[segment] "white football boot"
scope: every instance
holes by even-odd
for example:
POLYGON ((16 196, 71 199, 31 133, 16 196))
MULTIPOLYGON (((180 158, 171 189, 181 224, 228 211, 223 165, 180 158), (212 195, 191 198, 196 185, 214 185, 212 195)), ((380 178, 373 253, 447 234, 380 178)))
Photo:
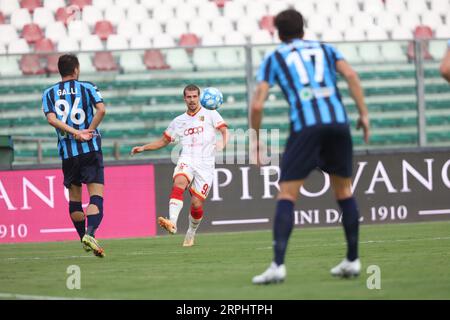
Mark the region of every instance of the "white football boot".
POLYGON ((331 275, 341 277, 348 278, 353 277, 357 277, 360 273, 361 268, 361 264, 359 259, 353 260, 355 261, 350 261, 345 258, 343 261, 336 266, 330 270, 331 274, 331 275))
POLYGON ((279 266, 274 262, 272 262, 269 268, 263 273, 254 277, 253 276, 252 283, 255 284, 264 284, 279 283, 283 282, 286 276, 286 269, 284 264, 279 266))
POLYGON ((190 247, 194 245, 195 232, 188 230, 185 237, 183 244, 183 247, 190 247))

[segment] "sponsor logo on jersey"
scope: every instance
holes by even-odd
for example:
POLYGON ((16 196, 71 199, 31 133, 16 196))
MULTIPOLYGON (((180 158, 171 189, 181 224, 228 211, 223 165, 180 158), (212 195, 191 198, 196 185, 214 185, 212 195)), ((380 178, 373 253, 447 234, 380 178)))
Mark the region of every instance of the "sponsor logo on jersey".
POLYGON ((190 128, 185 130, 184 133, 185 136, 187 136, 195 134, 199 134, 203 132, 204 130, 203 126, 199 126, 199 127, 190 128))
POLYGON ((179 170, 183 170, 186 166, 187 168, 187 164, 183 163, 180 163, 179 166, 179 170))
POLYGON ((311 88, 307 87, 300 90, 300 98, 303 100, 311 100, 314 98, 318 99, 320 98, 324 98, 331 97, 335 92, 334 88, 327 87, 321 88, 311 88))

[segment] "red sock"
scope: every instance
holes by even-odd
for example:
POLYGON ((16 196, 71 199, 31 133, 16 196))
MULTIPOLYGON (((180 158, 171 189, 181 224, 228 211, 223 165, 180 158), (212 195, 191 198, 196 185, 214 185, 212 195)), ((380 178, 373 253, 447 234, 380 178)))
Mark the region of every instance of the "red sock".
POLYGON ((197 219, 197 220, 202 218, 203 216, 203 207, 194 208, 193 204, 192 206, 191 204, 191 213, 192 218, 197 219))
POLYGON ((184 189, 174 186, 172 189, 171 196, 170 194, 170 199, 176 199, 182 201, 183 201, 183 197, 184 189))

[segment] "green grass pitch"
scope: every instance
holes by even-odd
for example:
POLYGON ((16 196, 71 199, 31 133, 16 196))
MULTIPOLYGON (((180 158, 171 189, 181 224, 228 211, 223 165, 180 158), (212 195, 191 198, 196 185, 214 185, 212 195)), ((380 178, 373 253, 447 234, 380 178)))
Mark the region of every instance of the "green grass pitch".
POLYGON ((267 269, 272 256, 272 231, 242 232, 207 234, 198 233, 195 247, 185 248, 181 246, 184 234, 151 238, 100 240, 106 251, 106 257, 101 259, 83 251, 81 244, 77 241, 50 243, 6 244, 0 245, 0 298, 15 298, 10 294, 32 295, 44 298, 51 297, 102 299, 154 299, 169 300, 200 299, 206 300, 265 299, 286 299, 290 300, 309 299, 450 299, 450 221, 440 222, 374 225, 360 226, 360 255, 363 266, 360 277, 356 279, 340 279, 329 276, 329 269, 343 258, 345 247, 343 231, 340 227, 300 229, 294 229, 290 240, 286 262, 287 278, 283 284, 266 286, 251 285, 251 277, 267 269), (66 269, 71 265, 78 265, 81 271, 81 289, 67 290, 66 283, 69 276, 66 269), (381 289, 368 289, 366 283, 371 274, 367 273, 368 265, 378 265, 381 271, 381 289))

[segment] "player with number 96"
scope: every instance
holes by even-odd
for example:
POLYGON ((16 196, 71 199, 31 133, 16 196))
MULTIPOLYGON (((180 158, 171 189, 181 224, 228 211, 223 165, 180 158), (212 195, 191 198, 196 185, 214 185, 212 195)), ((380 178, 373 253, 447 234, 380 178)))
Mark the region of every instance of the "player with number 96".
POLYGON ((62 160, 62 166, 64 177, 64 185, 69 191, 69 213, 75 228, 86 251, 91 251, 98 257, 104 257, 104 251, 95 238, 95 233, 103 218, 103 199, 104 169, 100 135, 98 127, 105 114, 105 108, 102 97, 95 85, 89 82, 79 81, 80 66, 77 56, 70 54, 63 54, 58 61, 58 69, 61 76, 61 81, 45 90, 42 97, 42 108, 49 124, 55 128, 57 133, 59 154, 62 160), (81 187, 83 183, 87 185, 90 201, 86 210, 87 222, 86 230, 85 214, 81 203, 81 187))

